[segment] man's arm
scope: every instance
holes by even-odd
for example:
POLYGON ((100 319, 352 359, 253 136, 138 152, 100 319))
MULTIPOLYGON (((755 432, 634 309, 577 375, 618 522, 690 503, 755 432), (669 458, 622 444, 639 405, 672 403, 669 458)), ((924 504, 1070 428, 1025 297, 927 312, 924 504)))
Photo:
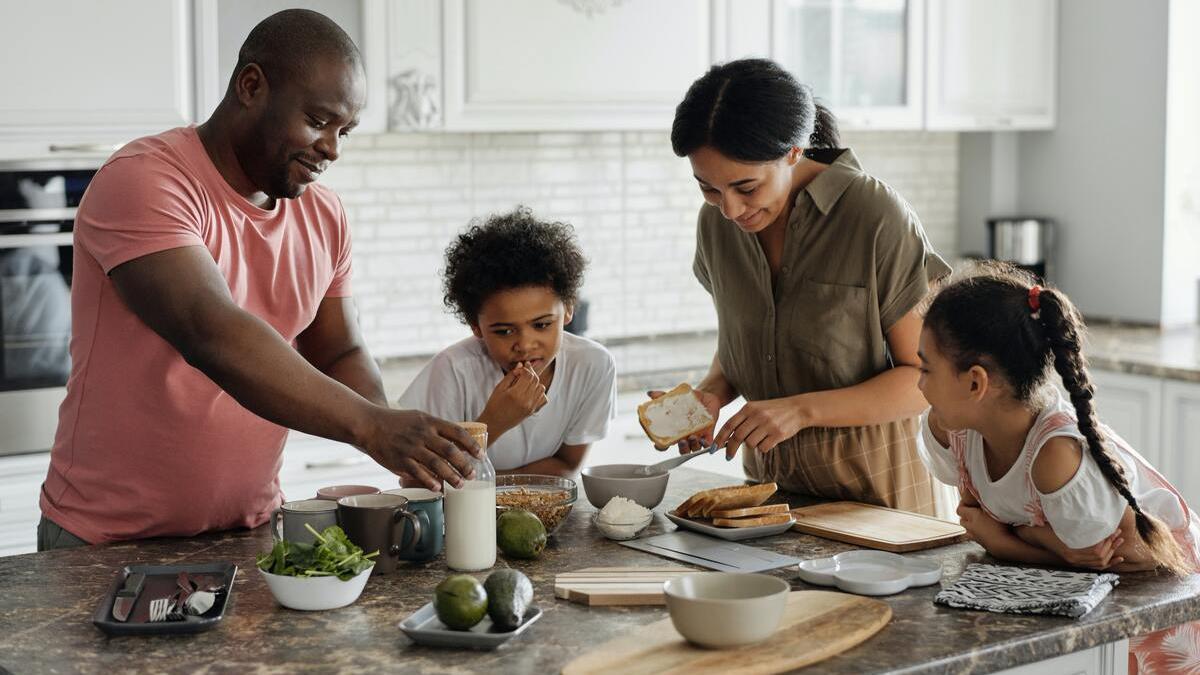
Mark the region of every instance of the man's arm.
MULTIPOLYGON (((296 351, 268 323, 236 306, 210 253, 201 246, 188 246, 155 253, 119 265, 109 273, 122 300, 143 322, 174 347, 188 363, 202 372, 249 410, 272 422, 314 435, 354 444, 388 469, 410 473, 431 489, 438 489, 442 478, 457 486, 470 470, 467 457, 459 448, 479 451, 466 433, 457 426, 417 411, 395 411, 371 402, 350 387, 323 374, 296 351)), ((313 344, 323 340, 308 339, 312 353, 329 358, 328 367, 373 395, 370 377, 363 379, 350 364, 366 354, 351 350, 332 356, 313 344)), ((343 313, 317 317, 321 323, 352 320, 343 313)))
POLYGON ((367 400, 379 406, 389 407, 379 370, 367 349, 358 324, 356 306, 349 296, 323 299, 313 322, 297 337, 297 346, 300 353, 307 361, 324 374, 343 384, 367 400))

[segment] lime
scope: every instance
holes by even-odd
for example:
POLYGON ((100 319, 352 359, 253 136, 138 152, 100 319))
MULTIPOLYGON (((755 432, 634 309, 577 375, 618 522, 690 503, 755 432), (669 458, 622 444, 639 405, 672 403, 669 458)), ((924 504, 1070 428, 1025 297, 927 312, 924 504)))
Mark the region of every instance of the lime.
POLYGON ((436 586, 433 604, 439 620, 449 628, 457 630, 467 630, 479 623, 486 614, 488 606, 488 598, 483 586, 478 580, 468 575, 451 575, 436 586))

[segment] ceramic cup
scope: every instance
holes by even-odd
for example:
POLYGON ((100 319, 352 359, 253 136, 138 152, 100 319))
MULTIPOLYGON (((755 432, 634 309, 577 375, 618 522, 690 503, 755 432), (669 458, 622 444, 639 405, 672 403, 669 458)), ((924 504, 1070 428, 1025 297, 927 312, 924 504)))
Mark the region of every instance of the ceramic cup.
MULTIPOLYGON (((424 488, 400 488, 384 491, 380 494, 398 495, 408 499, 408 508, 417 516, 421 523, 421 535, 416 546, 410 553, 401 555, 401 559, 416 562, 423 562, 433 559, 442 552, 444 537, 444 524, 443 495, 424 488)), ((406 523, 406 536, 410 530, 406 523)))
POLYGON ((338 524, 338 511, 336 503, 318 499, 308 499, 284 503, 271 514, 271 530, 273 537, 277 540, 281 538, 290 542, 311 544, 316 540, 304 525, 309 524, 319 533, 327 527, 338 524))
POLYGON ((316 499, 335 501, 343 497, 347 496, 369 494, 377 494, 381 491, 373 486, 359 485, 335 485, 323 487, 318 489, 316 499))
POLYGON ((423 530, 420 519, 409 507, 408 499, 400 495, 388 494, 368 494, 342 497, 337 502, 338 519, 348 538, 366 552, 379 551, 375 567, 375 574, 384 574, 395 570, 398 562, 404 556, 412 555, 421 539, 423 530))

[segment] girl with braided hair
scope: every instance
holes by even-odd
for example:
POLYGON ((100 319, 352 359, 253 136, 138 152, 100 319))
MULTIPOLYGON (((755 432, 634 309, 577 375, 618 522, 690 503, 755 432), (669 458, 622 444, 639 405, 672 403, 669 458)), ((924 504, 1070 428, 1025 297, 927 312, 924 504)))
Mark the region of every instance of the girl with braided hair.
MULTIPOLYGON (((923 421, 922 458, 937 479, 960 488, 962 499, 957 513, 970 536, 996 558, 1009 561, 1125 572, 1162 569, 1181 576, 1200 570, 1200 521, 1176 489, 1132 447, 1095 417, 1094 390, 1082 351, 1084 324, 1076 308, 1061 291, 1036 285, 1032 276, 1005 265, 983 264, 974 274, 945 286, 934 298, 926 314, 920 341, 920 388, 931 406, 923 421), (1047 382, 1051 369, 1057 372, 1070 401, 1047 382)), ((1180 667, 1200 658, 1200 631, 1190 624, 1131 640, 1130 672, 1174 672, 1161 666, 1174 655, 1180 667)))

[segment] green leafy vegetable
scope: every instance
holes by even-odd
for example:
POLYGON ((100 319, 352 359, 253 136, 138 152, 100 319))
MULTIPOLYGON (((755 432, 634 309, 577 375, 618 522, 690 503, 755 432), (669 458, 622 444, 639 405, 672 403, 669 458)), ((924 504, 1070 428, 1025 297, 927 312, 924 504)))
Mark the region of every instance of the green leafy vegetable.
POLYGON ((339 526, 333 525, 318 533, 311 525, 304 525, 315 537, 314 545, 283 540, 277 541, 270 551, 257 556, 256 563, 259 568, 270 574, 302 577, 335 576, 344 581, 356 576, 371 566, 379 551, 366 554, 350 540, 339 526))

